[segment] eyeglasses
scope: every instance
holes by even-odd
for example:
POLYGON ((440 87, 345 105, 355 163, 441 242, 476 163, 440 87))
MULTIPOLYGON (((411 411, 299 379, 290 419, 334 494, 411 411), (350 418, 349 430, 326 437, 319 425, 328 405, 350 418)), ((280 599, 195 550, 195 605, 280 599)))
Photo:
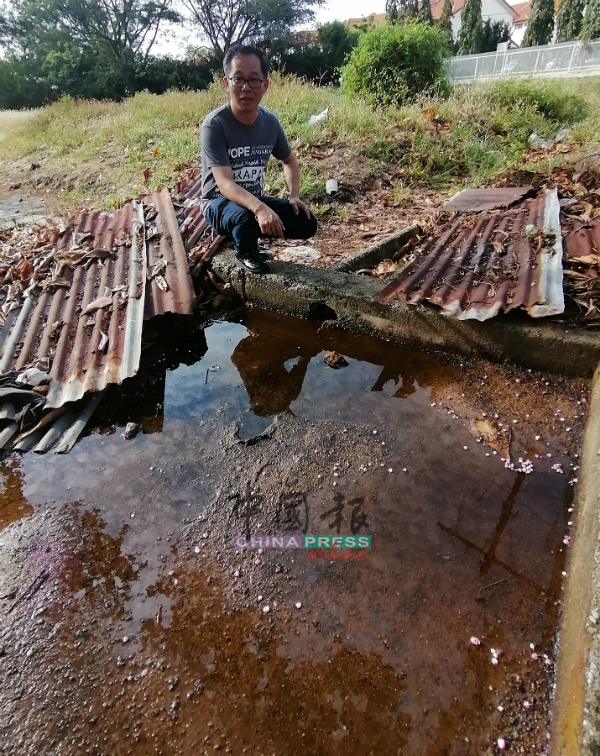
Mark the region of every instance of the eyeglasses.
POLYGON ((248 79, 241 77, 227 77, 229 82, 236 88, 243 88, 244 84, 247 83, 251 89, 256 89, 260 88, 264 80, 257 78, 252 78, 248 79))

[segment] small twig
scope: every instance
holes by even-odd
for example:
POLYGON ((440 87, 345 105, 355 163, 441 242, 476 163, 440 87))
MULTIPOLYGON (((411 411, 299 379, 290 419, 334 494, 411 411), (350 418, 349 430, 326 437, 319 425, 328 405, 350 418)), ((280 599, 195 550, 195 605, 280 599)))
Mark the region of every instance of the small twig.
POLYGON ((26 599, 30 598, 38 591, 50 574, 50 569, 45 569, 34 579, 24 593, 8 608, 7 613, 11 613, 18 604, 26 599))
POLYGON ((508 578, 504 578, 506 579, 503 579, 488 585, 480 588, 477 597, 478 600, 482 591, 496 586, 508 581, 508 578))
POLYGON ((204 384, 207 384, 208 380, 209 370, 211 369, 207 369, 205 375, 204 384))

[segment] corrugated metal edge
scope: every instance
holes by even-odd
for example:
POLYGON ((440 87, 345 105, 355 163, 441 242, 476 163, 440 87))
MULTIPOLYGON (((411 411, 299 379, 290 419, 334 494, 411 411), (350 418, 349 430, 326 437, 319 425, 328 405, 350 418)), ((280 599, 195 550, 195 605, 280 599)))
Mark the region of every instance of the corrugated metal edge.
POLYGON ((178 222, 168 189, 163 190, 144 197, 144 202, 155 207, 157 211, 156 225, 160 235, 158 241, 152 240, 147 241, 148 255, 148 270, 152 269, 153 265, 161 259, 167 260, 167 267, 163 276, 168 286, 168 291, 162 291, 154 279, 148 282, 148 287, 145 315, 146 319, 169 312, 186 315, 192 312, 196 299, 189 268, 189 263, 182 239, 178 222))
POLYGON ((563 284, 563 250, 560 220, 560 206, 557 189, 546 190, 546 198, 544 216, 544 233, 553 233, 555 241, 552 251, 543 250, 540 257, 541 263, 541 272, 540 291, 546 292, 546 299, 544 303, 530 306, 527 310, 532 317, 539 318, 563 313, 565 308, 563 284))
POLYGON ((145 239, 145 223, 142 203, 136 205, 136 216, 133 226, 129 279, 128 304, 125 331, 126 329, 123 357, 121 362, 120 381, 137 374, 141 355, 141 340, 143 328, 147 271, 147 253, 145 239), (139 280, 142 284, 140 295, 136 297, 138 285, 138 273, 139 280))
POLYGON ((55 453, 63 454, 69 452, 72 448, 85 428, 91 417, 104 396, 107 389, 105 389, 101 392, 94 393, 85 400, 82 407, 75 413, 71 423, 54 449, 55 453))

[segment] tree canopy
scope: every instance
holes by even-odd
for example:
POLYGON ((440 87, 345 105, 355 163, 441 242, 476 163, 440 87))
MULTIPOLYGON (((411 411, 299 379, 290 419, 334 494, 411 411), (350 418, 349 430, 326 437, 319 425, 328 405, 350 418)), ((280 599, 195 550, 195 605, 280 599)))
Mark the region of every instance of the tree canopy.
POLYGON ((157 37, 160 27, 167 22, 178 22, 182 19, 175 9, 175 0, 13 0, 10 10, 2 14, 0 24, 0 40, 13 52, 29 53, 41 48, 52 49, 61 42, 80 47, 101 46, 112 53, 117 61, 141 56, 147 61, 157 37))
POLYGON ((453 29, 452 25, 453 11, 453 4, 452 0, 444 0, 444 2, 441 15, 437 26, 445 35, 448 41, 448 46, 451 51, 454 46, 453 29))
POLYGON ((562 0, 558 11, 556 20, 557 26, 557 42, 565 42, 578 39, 580 34, 582 25, 584 8, 584 0, 562 0))
POLYGON ((599 38, 600 36, 600 0, 589 0, 585 7, 585 11, 582 23, 581 36, 586 41, 599 38))
POLYGON ((481 0, 466 0, 462 12, 462 22, 458 37, 458 50, 459 54, 464 55, 479 53, 481 49, 482 23, 482 7, 481 0))
POLYGON ((523 46, 527 47, 532 46, 549 44, 552 39, 552 35, 554 28, 554 0, 532 0, 531 13, 530 18, 523 41, 523 46))
POLYGON ((263 39, 272 39, 285 38, 297 26, 314 21, 314 9, 324 4, 327 0, 181 0, 182 4, 189 12, 192 20, 200 29, 217 55, 221 57, 232 44, 257 42, 263 39))
POLYGON ((480 53, 495 52, 499 43, 509 42, 510 36, 510 28, 507 22, 501 20, 495 21, 491 21, 489 17, 482 25, 482 31, 480 53))

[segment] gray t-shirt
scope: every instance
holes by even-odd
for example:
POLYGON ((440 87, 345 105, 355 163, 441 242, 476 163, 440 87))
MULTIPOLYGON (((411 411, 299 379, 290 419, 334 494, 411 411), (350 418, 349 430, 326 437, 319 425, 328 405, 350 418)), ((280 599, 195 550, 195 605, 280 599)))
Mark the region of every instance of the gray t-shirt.
POLYGON ((212 172, 212 167, 232 167, 234 181, 252 194, 258 197, 264 195, 264 175, 265 167, 271 154, 277 159, 285 160, 291 152, 291 147, 276 115, 263 107, 259 107, 257 120, 251 125, 244 124, 237 120, 231 110, 230 105, 226 104, 208 114, 202 124, 201 132, 202 184, 202 207, 204 208, 213 200, 221 196, 212 172))

